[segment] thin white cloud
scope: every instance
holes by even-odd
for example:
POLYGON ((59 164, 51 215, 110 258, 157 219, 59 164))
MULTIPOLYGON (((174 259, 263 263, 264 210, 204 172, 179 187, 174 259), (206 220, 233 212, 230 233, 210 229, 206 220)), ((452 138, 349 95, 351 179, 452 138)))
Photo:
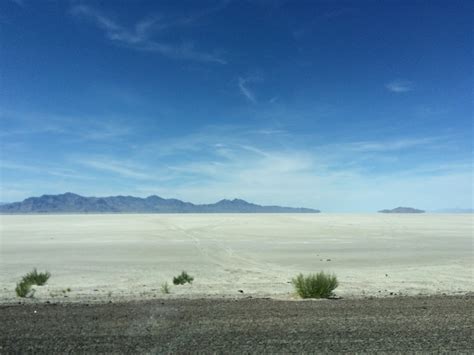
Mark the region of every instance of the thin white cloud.
POLYGON ((151 39, 152 34, 159 31, 172 26, 178 26, 182 24, 179 20, 173 23, 165 23, 158 17, 149 17, 136 23, 133 28, 128 28, 120 24, 91 7, 83 5, 77 5, 72 7, 71 12, 74 16, 86 18, 94 22, 100 28, 104 31, 107 38, 115 43, 137 50, 155 52, 171 58, 194 60, 204 62, 212 62, 226 65, 226 61, 216 54, 197 50, 190 43, 176 44, 164 43, 151 39))
POLYGON ((142 180, 147 180, 156 178, 154 175, 143 170, 143 168, 120 161, 118 161, 108 158, 86 158, 75 161, 78 163, 85 166, 90 167, 94 169, 111 173, 127 178, 137 179, 142 180))
POLYGON ((425 146, 441 140, 441 137, 423 137, 421 138, 399 139, 383 141, 367 141, 351 143, 347 145, 350 150, 362 152, 380 152, 395 151, 407 149, 421 146, 425 146))
POLYGON ((386 89, 392 92, 397 93, 403 93, 408 92, 413 90, 413 84, 411 81, 403 80, 394 80, 385 84, 386 89))
POLYGON ((63 128, 57 126, 45 124, 41 126, 36 127, 22 128, 18 128, 7 130, 0 132, 0 137, 12 137, 24 135, 39 134, 56 134, 65 133, 63 128))
POLYGON ((0 118, 13 123, 12 128, 6 129, 0 132, 0 137, 5 139, 18 140, 19 137, 33 135, 53 135, 65 137, 70 141, 78 140, 79 141, 101 141, 105 142, 115 140, 122 137, 128 136, 133 133, 133 128, 123 123, 118 123, 117 117, 96 117, 80 116, 58 115, 44 114, 36 112, 8 111, 0 111, 0 118))
POLYGON ((126 136, 130 134, 131 130, 130 128, 125 126, 111 123, 101 123, 92 128, 85 129, 78 134, 80 138, 84 140, 105 141, 114 139, 126 136))
POLYGON ((238 80, 238 86, 242 95, 248 100, 253 103, 257 103, 254 93, 249 89, 247 85, 248 83, 253 81, 253 79, 249 78, 245 78, 239 77, 238 80))
POLYGON ((29 164, 19 163, 9 161, 5 160, 0 160, 0 171, 10 170, 12 171, 38 175, 50 175, 62 178, 73 179, 85 180, 89 180, 94 179, 93 177, 78 173, 77 170, 45 164, 35 164, 30 162, 29 164))

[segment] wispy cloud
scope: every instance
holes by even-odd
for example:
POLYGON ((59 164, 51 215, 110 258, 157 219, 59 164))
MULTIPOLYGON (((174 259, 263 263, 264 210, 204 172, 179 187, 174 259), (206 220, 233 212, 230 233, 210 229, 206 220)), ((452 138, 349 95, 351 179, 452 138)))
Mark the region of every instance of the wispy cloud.
POLYGON ((77 160, 77 163, 98 170, 116 174, 126 178, 141 179, 145 180, 154 179, 154 176, 150 173, 148 173, 141 167, 124 162, 104 157, 95 157, 91 158, 85 158, 77 160))
POLYGON ((245 79, 241 77, 239 77, 238 81, 238 85, 241 93, 250 101, 253 103, 256 103, 256 101, 255 97, 253 93, 246 85, 248 81, 248 80, 245 79))
POLYGON ((441 137, 424 137, 420 138, 400 139, 382 141, 367 141, 351 143, 347 146, 352 150, 362 152, 380 152, 395 151, 407 149, 421 146, 425 146, 436 142, 441 140, 441 137))
POLYGON ((131 131, 130 127, 114 123, 108 122, 98 124, 94 127, 81 131, 79 134, 80 139, 87 140, 101 141, 114 139, 130 135, 131 131))
POLYGON ((0 170, 8 170, 25 173, 39 175, 50 175, 62 178, 74 179, 85 180, 89 180, 94 179, 93 177, 79 173, 77 170, 57 166, 48 164, 37 164, 30 162, 28 164, 22 163, 13 162, 5 160, 0 160, 0 170))
POLYGON ((200 16, 190 17, 178 21, 170 22, 164 22, 159 16, 148 17, 138 22, 132 27, 128 28, 93 8, 85 5, 77 5, 72 7, 71 12, 74 16, 86 18, 94 22, 98 27, 104 31, 106 38, 120 45, 137 50, 153 52, 172 58, 192 60, 204 62, 210 62, 224 64, 227 62, 216 53, 211 53, 197 50, 192 43, 188 43, 176 44, 166 43, 152 39, 152 35, 167 28, 181 26, 186 23, 194 20, 200 16))
POLYGON ((255 95, 253 91, 249 88, 248 84, 255 83, 262 81, 261 77, 256 76, 252 76, 250 77, 239 77, 238 80, 238 86, 241 94, 248 100, 253 103, 257 103, 257 100, 255 95))
POLYGON ((121 120, 114 116, 113 118, 106 117, 84 116, 45 114, 38 112, 30 112, 16 111, 0 109, 0 116, 2 127, 0 133, 0 137, 6 139, 17 140, 20 136, 47 135, 62 137, 66 137, 71 141, 75 140, 84 141, 110 141, 125 137, 133 133, 133 128, 129 125, 118 122, 121 120))
POLYGON ((413 90, 413 82, 405 80, 393 80, 393 81, 386 83, 385 86, 389 91, 396 93, 403 93, 408 92, 413 90))

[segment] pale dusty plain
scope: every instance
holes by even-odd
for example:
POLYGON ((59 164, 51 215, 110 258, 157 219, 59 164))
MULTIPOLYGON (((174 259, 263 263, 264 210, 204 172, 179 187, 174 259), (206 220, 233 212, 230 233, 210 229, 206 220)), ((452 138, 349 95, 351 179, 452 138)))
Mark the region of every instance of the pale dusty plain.
POLYGON ((335 294, 344 297, 354 297, 429 294, 460 294, 473 292, 473 214, 425 214, 419 215, 357 214, 117 214, 110 215, 0 215, 0 301, 5 302, 17 301, 14 290, 16 282, 27 272, 34 268, 50 271, 52 275, 47 285, 36 289, 34 300, 92 301, 170 297, 229 297, 266 296, 289 299, 295 298, 291 280, 296 274, 321 271, 334 272, 341 283, 335 294), (183 270, 196 277, 192 285, 172 286, 172 277, 183 270), (161 293, 161 286, 165 281, 171 285, 171 292, 168 296, 161 293))

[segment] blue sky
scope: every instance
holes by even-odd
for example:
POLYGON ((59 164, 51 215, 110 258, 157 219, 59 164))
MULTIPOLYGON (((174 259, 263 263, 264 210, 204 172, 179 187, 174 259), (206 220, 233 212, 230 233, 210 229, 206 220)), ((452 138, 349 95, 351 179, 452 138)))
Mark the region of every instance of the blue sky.
POLYGON ((459 1, 67 1, 4 0, 0 4, 0 143, 1 201, 17 201, 33 195, 71 191, 85 195, 157 195, 205 204, 224 198, 242 198, 256 203, 312 207, 331 212, 367 212, 401 205, 429 209, 472 206, 473 70, 472 1, 459 1))

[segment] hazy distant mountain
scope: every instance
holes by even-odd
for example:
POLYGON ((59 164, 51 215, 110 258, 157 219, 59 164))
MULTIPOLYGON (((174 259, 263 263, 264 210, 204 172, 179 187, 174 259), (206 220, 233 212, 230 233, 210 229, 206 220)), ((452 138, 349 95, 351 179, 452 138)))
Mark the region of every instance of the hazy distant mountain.
POLYGON ((409 207, 396 207, 398 208, 390 209, 392 210, 386 209, 378 211, 380 213, 425 213, 425 211, 423 210, 413 208, 409 207))
POLYGON ((441 209, 433 211, 435 213, 474 213, 474 209, 470 208, 444 208, 446 209, 441 209))
POLYGON ((30 197, 21 202, 17 202, 0 205, 0 213, 22 214, 25 213, 319 213, 319 210, 304 208, 295 208, 275 206, 262 206, 244 201, 239 199, 229 200, 222 200, 213 204, 209 204, 197 205, 176 199, 164 199, 155 195, 144 198, 129 196, 95 197, 85 197, 72 193, 66 193, 57 195, 44 195, 40 197, 30 197))

